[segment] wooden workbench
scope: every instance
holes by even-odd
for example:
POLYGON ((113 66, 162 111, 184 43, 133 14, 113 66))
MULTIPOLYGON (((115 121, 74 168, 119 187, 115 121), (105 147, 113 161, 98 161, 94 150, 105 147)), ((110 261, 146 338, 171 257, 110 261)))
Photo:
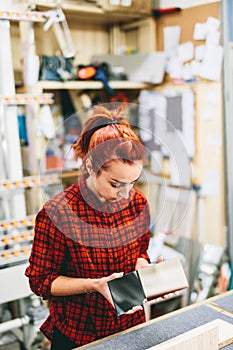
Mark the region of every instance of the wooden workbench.
MULTIPOLYGON (((138 326, 133 327, 129 329, 77 348, 77 349, 82 350, 86 349, 93 350, 144 350, 156 345, 164 342, 179 335, 217 319, 220 319, 233 325, 233 290, 208 299, 203 302, 197 303, 183 308, 149 321, 138 326)), ((224 350, 233 350, 233 342, 221 348, 224 350)))

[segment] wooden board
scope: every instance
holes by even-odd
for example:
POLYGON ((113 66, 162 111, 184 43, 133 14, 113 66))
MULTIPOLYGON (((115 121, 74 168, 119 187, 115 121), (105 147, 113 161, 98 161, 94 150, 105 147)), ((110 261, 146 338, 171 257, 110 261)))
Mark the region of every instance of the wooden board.
POLYGON ((220 319, 216 319, 216 320, 209 322, 206 324, 184 333, 167 341, 152 347, 146 350, 187 350, 185 349, 196 350, 200 349, 211 350, 220 349, 233 342, 233 325, 220 319))

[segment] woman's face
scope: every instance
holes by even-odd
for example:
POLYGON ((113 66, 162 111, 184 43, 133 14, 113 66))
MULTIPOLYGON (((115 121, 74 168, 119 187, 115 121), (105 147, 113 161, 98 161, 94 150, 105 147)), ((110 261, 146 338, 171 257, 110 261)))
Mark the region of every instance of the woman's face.
POLYGON ((98 198, 101 202, 107 201, 114 202, 118 201, 123 198, 128 200, 130 191, 137 180, 140 176, 143 166, 142 161, 138 161, 131 164, 124 163, 118 160, 111 162, 111 163, 106 170, 102 170, 98 176, 95 174, 90 175, 87 181, 87 185, 98 198))

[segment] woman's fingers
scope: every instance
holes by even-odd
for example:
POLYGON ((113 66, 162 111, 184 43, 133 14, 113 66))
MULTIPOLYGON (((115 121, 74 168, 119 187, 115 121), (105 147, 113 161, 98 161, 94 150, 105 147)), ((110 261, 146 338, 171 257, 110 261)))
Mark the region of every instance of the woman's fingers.
POLYGON ((109 276, 108 277, 108 281, 118 278, 119 278, 123 277, 124 273, 125 272, 122 272, 118 273, 114 273, 109 276))
POLYGON ((157 259, 156 263, 160 263, 164 261, 163 257, 161 256, 157 259))
POLYGON ((124 313, 127 314, 132 314, 138 311, 143 310, 143 307, 140 305, 136 306, 135 306, 131 309, 124 313))

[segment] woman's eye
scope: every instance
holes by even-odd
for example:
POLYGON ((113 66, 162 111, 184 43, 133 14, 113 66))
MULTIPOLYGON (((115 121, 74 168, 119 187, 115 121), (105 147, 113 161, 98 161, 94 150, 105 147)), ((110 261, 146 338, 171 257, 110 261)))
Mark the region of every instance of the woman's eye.
POLYGON ((111 186, 114 188, 120 188, 121 185, 119 184, 111 183, 111 186))

